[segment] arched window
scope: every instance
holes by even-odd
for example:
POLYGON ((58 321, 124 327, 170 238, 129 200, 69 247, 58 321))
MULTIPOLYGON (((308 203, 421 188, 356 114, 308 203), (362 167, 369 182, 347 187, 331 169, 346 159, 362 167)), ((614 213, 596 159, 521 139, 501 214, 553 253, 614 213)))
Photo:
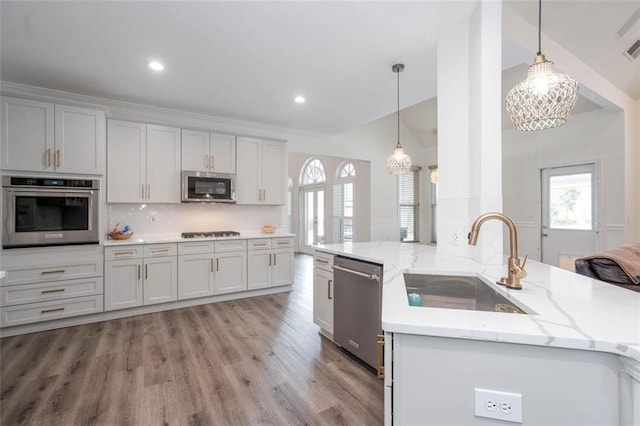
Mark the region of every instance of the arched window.
POLYGON ((354 231, 355 189, 355 182, 356 170, 354 164, 350 162, 344 162, 338 168, 336 174, 336 182, 334 185, 334 243, 353 242, 354 231))
POLYGON ((321 183, 326 181, 325 171, 323 166, 320 160, 316 159, 311 159, 304 168, 301 175, 300 184, 305 185, 321 183))

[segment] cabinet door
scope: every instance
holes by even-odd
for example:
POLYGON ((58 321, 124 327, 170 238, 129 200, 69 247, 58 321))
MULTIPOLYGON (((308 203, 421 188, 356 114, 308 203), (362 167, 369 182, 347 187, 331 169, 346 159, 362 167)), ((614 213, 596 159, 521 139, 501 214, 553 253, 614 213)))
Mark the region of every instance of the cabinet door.
POLYGON ((0 104, 1 121, 0 156, 2 169, 11 170, 38 171, 53 171, 54 141, 54 104, 8 97, 2 97, 0 104))
POLYGON ((107 202, 116 203, 138 203, 144 200, 145 180, 146 124, 114 120, 108 120, 107 150, 107 202))
POLYGON ((128 259, 130 260, 109 261, 105 262, 105 268, 104 299, 105 311, 129 308, 142 305, 143 301, 142 284, 142 261, 138 259, 128 259))
POLYGON ((236 173, 236 137, 234 136, 217 134, 211 134, 210 163, 210 168, 212 172, 225 173, 236 173))
POLYGON ((286 150, 286 144, 279 142, 263 141, 262 148, 262 163, 261 167, 263 192, 262 197, 262 203, 273 205, 282 205, 286 203, 286 187, 287 173, 286 150))
POLYGON ((215 271, 215 294, 219 294, 243 291, 247 291, 247 252, 229 252, 216 254, 215 271))
POLYGON ((272 286, 288 285, 293 284, 293 266, 294 254, 292 249, 284 249, 282 250, 274 250, 272 253, 272 286))
POLYGON ((256 139, 241 137, 237 137, 237 155, 236 178, 236 190, 237 204, 258 204, 261 197, 259 194, 261 190, 259 178, 260 176, 259 162, 261 146, 261 141, 256 139))
POLYGON ((143 295, 144 305, 148 305, 173 301, 177 300, 177 257, 172 256, 170 257, 161 257, 144 260, 144 282, 143 295))
POLYGON ((313 299, 314 313, 314 323, 333 336, 333 273, 316 268, 314 268, 314 295, 313 299))
POLYGON ((200 171, 205 172, 209 171, 210 157, 210 133, 206 132, 182 129, 181 154, 181 169, 189 171, 200 171))
POLYGON ((104 170, 105 148, 105 117, 103 111, 60 105, 55 105, 55 150, 54 161, 56 171, 70 173, 103 174, 104 170))
POLYGON ((152 203, 180 203, 181 199, 180 194, 180 129, 178 128, 150 125, 147 125, 147 138, 146 175, 147 179, 146 184, 146 201, 152 203))
POLYGON ((179 256, 178 261, 178 300, 214 295, 214 261, 213 254, 208 255, 195 255, 179 256))
POLYGON ((249 290, 263 288, 271 286, 271 250, 259 250, 257 251, 248 251, 247 256, 247 270, 248 288, 249 290))

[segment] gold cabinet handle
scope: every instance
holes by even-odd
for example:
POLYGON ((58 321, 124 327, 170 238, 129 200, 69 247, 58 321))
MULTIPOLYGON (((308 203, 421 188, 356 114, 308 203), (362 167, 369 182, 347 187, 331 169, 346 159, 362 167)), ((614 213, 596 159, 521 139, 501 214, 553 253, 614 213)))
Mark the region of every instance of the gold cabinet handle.
POLYGON ((334 280, 330 280, 332 279, 328 280, 327 291, 328 289, 328 298, 329 300, 333 299, 333 297, 331 293, 331 285, 333 281, 334 280))
POLYGON ((61 308, 57 308, 47 309, 41 310, 41 314, 57 312, 64 311, 65 308, 63 307, 59 307, 61 308))
POLYGON ((214 272, 214 260, 212 257, 210 260, 210 272, 214 272))
POLYGON ((324 260, 324 259, 317 258, 316 261, 320 263, 328 264, 329 262, 328 260, 324 260))
POLYGON ((254 243, 253 246, 256 247, 262 246, 266 246, 266 243, 254 243))
POLYGON ((219 258, 216 258, 216 272, 220 271, 219 270, 219 258))
POLYGON ((277 264, 277 255, 275 252, 273 255, 273 266, 276 266, 277 264))
POLYGON ((64 273, 65 271, 65 269, 63 269, 59 270, 43 271, 41 273, 42 275, 53 274, 64 273))
POLYGON ((145 264, 145 280, 148 279, 148 264, 145 264))
POLYGON ((384 339, 384 335, 377 335, 377 339, 376 344, 377 344, 376 353, 376 362, 377 378, 384 379, 384 368, 383 361, 384 339))
POLYGON ((143 201, 145 197, 144 184, 141 184, 141 198, 143 201))
POLYGON ((281 245, 287 245, 291 243, 288 241, 281 241, 276 244, 281 245))
POLYGON ((150 200, 151 197, 150 184, 147 184, 147 200, 150 200))
POLYGON ((137 265, 137 276, 138 282, 141 278, 141 266, 139 265, 137 265))
POLYGON ((170 249, 168 248, 163 248, 161 249, 151 249, 151 251, 153 254, 160 253, 169 253, 170 251, 170 249))
POLYGON ((60 168, 60 150, 56 150, 56 167, 60 168))
POLYGON ((114 256, 129 255, 134 255, 134 251, 132 250, 129 250, 125 251, 116 251, 114 252, 114 256))
POLYGON ((48 149, 46 150, 47 154, 47 167, 51 167, 52 163, 51 162, 51 149, 48 149))
POLYGON ((41 294, 56 293, 60 292, 64 292, 66 290, 63 288, 61 289, 53 289, 43 290, 42 289, 41 294))
POLYGON ((271 256, 273 255, 269 254, 268 256, 269 256, 268 266, 271 266, 272 265, 271 256))

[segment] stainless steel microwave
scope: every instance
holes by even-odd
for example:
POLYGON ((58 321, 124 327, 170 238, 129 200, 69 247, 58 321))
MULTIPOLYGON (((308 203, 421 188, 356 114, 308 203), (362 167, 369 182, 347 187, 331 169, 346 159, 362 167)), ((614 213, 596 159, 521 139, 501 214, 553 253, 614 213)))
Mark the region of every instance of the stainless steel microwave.
POLYGON ((42 178, 2 176, 3 194, 3 210, 2 217, 3 225, 2 242, 3 248, 11 248, 82 244, 99 244, 99 181, 90 179, 42 178))
POLYGON ((236 203, 235 190, 235 175, 229 174, 189 171, 182 171, 182 202, 202 202, 225 203, 236 203))

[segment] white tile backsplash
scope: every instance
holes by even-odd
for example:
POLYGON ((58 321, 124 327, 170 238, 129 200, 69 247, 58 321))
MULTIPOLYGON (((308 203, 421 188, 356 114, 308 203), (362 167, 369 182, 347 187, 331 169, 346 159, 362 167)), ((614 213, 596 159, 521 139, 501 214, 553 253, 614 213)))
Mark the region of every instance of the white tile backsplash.
POLYGON ((127 225, 137 234, 142 235, 196 231, 217 231, 230 230, 242 232, 260 232, 264 224, 272 224, 277 226, 279 231, 286 231, 286 220, 283 220, 285 206, 251 206, 227 204, 216 204, 185 203, 181 204, 113 204, 108 206, 108 218, 109 230, 118 224, 119 229, 127 225))

